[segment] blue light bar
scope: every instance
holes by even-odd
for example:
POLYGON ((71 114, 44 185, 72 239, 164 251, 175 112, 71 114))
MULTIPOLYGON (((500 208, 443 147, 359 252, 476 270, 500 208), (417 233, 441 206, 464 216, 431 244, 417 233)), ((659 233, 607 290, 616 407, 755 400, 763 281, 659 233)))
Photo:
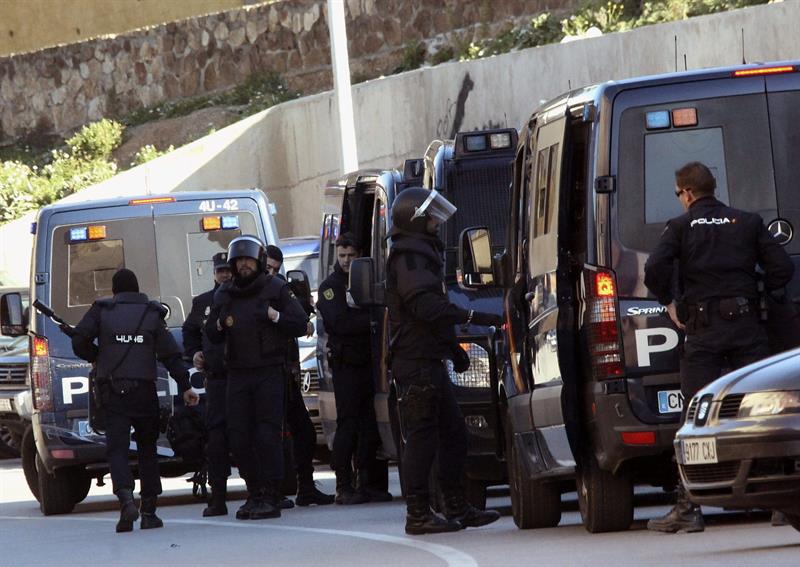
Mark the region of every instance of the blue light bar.
POLYGON ((238 229, 240 225, 239 226, 239 221, 238 216, 221 216, 221 227, 224 231, 224 229, 238 229))
POLYGON ((487 149, 487 141, 485 135, 481 134, 482 135, 473 135, 465 137, 465 147, 466 151, 470 152, 475 151, 483 151, 487 149))
POLYGON ((70 229, 70 234, 69 238, 71 243, 72 242, 84 241, 88 240, 88 227, 77 227, 70 229))
POLYGON ((670 127, 670 112, 665 110, 666 111, 658 111, 648 112, 646 115, 646 127, 648 130, 655 129, 664 129, 670 127))

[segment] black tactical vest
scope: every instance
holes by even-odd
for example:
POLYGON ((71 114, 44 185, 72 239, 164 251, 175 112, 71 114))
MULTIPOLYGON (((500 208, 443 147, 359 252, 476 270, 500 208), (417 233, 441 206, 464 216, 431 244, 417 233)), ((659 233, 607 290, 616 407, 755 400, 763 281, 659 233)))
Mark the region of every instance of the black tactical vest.
POLYGON ((98 342, 97 371, 98 377, 134 380, 156 381, 156 344, 159 329, 162 325, 162 307, 156 302, 150 302, 145 294, 130 292, 124 292, 116 295, 113 299, 100 300, 96 303, 101 306, 98 342))
POLYGON ((288 351, 288 340, 279 334, 276 325, 269 321, 267 311, 271 303, 277 310, 280 299, 281 289, 287 284, 278 278, 260 274, 253 282, 240 287, 237 282, 220 286, 214 301, 220 304, 219 322, 225 332, 225 354, 228 367, 232 369, 241 368, 254 368, 285 364, 288 351))

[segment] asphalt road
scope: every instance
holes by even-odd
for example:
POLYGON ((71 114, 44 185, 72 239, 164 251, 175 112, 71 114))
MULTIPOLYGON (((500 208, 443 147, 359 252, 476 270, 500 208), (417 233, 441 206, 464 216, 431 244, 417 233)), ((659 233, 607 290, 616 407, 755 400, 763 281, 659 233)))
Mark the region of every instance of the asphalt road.
MULTIPOLYGON (((394 502, 350 507, 331 506, 291 509, 278 520, 238 521, 232 515, 244 496, 242 481, 234 479, 228 516, 205 520, 200 514, 204 505, 192 496, 190 486, 181 479, 165 479, 159 514, 166 523, 163 529, 116 534, 117 506, 109 485, 93 487, 89 496, 71 515, 43 517, 24 480, 19 459, 0 461, 0 565, 19 567, 29 566, 190 565, 239 565, 400 566, 434 565, 470 566, 603 565, 624 566, 767 565, 771 566, 800 564, 800 534, 791 527, 770 527, 767 513, 729 513, 716 509, 706 510, 707 526, 705 533, 669 535, 647 532, 646 520, 664 513, 669 508, 664 497, 653 490, 637 493, 636 523, 628 532, 591 535, 582 528, 574 494, 564 496, 566 511, 558 528, 524 531, 518 530, 511 519, 508 492, 493 491, 488 504, 504 513, 500 521, 487 527, 436 536, 409 537, 403 533, 404 505, 398 497, 394 502)), ((316 474, 323 490, 333 492, 334 478, 329 471, 316 474)), ((393 472, 391 491, 398 496, 397 475, 393 472)))

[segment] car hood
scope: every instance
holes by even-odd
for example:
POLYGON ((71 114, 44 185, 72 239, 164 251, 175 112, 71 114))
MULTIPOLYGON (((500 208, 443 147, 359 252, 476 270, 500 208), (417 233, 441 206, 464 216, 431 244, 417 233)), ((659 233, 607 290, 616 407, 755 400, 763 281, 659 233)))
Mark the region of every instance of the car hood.
POLYGON ((800 390, 800 348, 770 357, 729 373, 716 380, 698 392, 698 396, 705 394, 713 394, 717 399, 722 395, 763 391, 800 390))

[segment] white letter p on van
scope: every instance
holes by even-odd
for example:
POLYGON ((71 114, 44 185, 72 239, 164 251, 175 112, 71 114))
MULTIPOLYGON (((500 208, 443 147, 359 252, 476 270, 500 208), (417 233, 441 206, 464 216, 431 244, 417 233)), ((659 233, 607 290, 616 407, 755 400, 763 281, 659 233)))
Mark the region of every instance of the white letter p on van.
POLYGON ((650 356, 652 353, 663 352, 671 350, 678 346, 679 340, 679 335, 674 329, 668 328, 651 328, 647 329, 637 329, 635 332, 635 338, 637 357, 637 363, 639 367, 647 367, 651 366, 650 356), (651 344, 650 337, 661 336, 665 340, 656 344, 651 344))
POLYGON ((83 394, 88 393, 89 381, 87 377, 66 377, 62 379, 62 391, 64 404, 73 404, 73 395, 83 394))

